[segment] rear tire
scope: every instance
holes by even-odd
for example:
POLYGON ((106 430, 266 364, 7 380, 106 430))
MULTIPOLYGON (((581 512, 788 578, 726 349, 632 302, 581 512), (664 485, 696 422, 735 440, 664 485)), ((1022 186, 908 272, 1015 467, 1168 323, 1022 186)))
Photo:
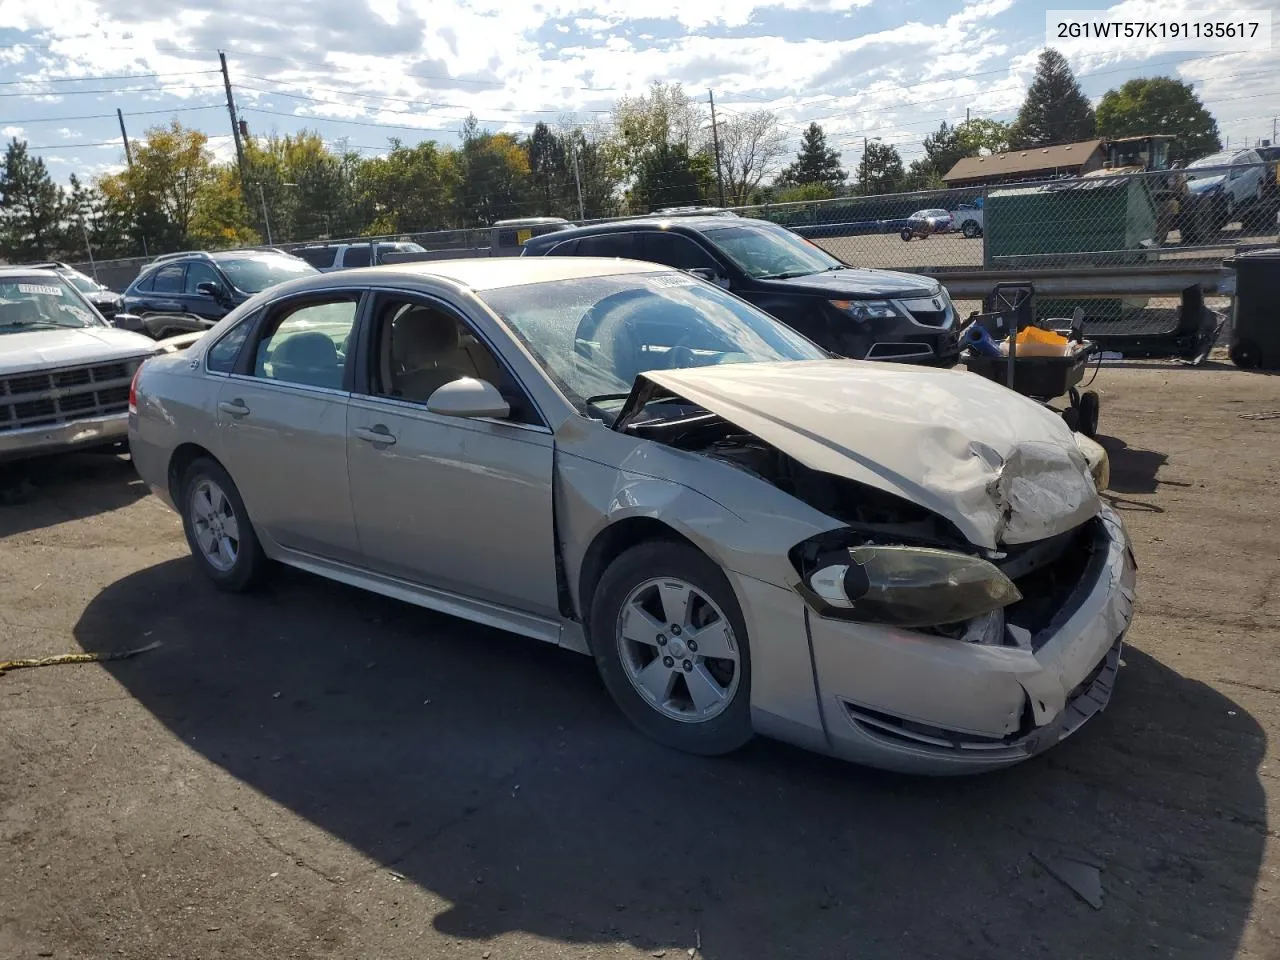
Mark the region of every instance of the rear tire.
POLYGON ((250 521, 243 502, 229 474, 215 460, 201 456, 190 464, 183 475, 179 505, 188 544, 203 573, 219 588, 231 592, 247 591, 258 585, 266 573, 267 559, 250 521))
POLYGON ((980 229, 975 221, 970 220, 963 223, 962 228, 962 233, 965 238, 970 239, 976 239, 980 234, 980 229))
POLYGON ((1080 396, 1079 411, 1079 428, 1080 432, 1091 439, 1096 438, 1100 413, 1100 397, 1095 391, 1086 391, 1080 396))
POLYGON ((751 671, 745 624, 734 592, 723 572, 710 558, 684 543, 662 540, 642 543, 626 551, 605 570, 593 594, 589 622, 592 651, 603 682, 620 709, 636 727, 656 741, 687 753, 718 756, 739 749, 753 737, 750 713, 751 671))
POLYGON ((905 242, 910 242, 913 237, 913 232, 909 229, 903 229, 900 233, 901 239, 905 242))

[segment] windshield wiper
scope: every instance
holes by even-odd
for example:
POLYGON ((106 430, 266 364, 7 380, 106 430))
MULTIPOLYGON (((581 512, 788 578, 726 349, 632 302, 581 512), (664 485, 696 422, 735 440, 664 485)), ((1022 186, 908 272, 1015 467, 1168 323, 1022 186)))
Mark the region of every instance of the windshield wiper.
POLYGON ((762 275, 756 279, 788 279, 811 275, 815 272, 811 270, 801 270, 797 271, 790 271, 767 275, 762 275))

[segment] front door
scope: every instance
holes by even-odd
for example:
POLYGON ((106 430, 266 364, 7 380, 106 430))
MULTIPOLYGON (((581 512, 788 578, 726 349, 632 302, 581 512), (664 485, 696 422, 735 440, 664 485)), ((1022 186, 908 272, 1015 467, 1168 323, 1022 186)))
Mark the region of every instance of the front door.
POLYGON ((358 563, 359 549, 351 507, 346 458, 346 421, 349 396, 346 369, 346 350, 358 311, 361 294, 355 291, 286 299, 270 308, 250 348, 243 351, 237 371, 227 378, 219 394, 218 411, 220 455, 237 486, 256 529, 282 546, 335 560, 358 563))
POLYGON ((461 314, 440 301, 389 293, 378 298, 371 313, 369 369, 365 392, 352 395, 348 412, 348 462, 353 508, 366 564, 378 572, 467 597, 550 618, 558 613, 552 510, 553 437, 503 362, 461 314), (427 400, 437 387, 463 376, 485 379, 499 388, 512 408, 508 419, 480 419, 440 416, 427 411, 427 400))

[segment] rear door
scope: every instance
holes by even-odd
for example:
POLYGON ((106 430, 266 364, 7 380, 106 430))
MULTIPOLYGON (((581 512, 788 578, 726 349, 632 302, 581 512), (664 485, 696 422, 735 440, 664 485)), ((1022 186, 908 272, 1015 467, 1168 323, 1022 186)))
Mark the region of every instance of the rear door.
POLYGON ((156 270, 148 289, 136 291, 139 301, 138 307, 141 311, 163 313, 185 312, 185 263, 181 262, 163 265, 156 270))
POLYGON ((351 507, 346 458, 346 420, 349 395, 348 348, 364 293, 358 289, 286 298, 271 305, 219 392, 217 418, 223 463, 234 479, 256 529, 284 547, 333 560, 355 563, 361 559, 351 507))

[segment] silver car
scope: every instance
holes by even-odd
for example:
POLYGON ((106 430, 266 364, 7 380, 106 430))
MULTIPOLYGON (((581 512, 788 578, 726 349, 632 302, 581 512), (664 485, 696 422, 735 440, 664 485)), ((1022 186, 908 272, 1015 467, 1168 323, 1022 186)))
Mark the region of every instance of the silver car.
POLYGON ((1011 765, 1059 742, 1107 704, 1132 610, 1135 563, 1120 519, 1100 501, 1086 461, 1060 417, 1002 387, 964 372, 834 359, 761 311, 697 277, 646 263, 580 258, 513 258, 421 263, 316 276, 271 289, 233 312, 186 352, 149 360, 136 377, 129 439, 139 474, 180 513, 197 563, 219 587, 242 591, 265 574, 268 559, 593 656, 609 692, 636 726, 662 743, 703 755, 733 751, 758 733, 856 761, 913 772, 964 773, 1011 765))

